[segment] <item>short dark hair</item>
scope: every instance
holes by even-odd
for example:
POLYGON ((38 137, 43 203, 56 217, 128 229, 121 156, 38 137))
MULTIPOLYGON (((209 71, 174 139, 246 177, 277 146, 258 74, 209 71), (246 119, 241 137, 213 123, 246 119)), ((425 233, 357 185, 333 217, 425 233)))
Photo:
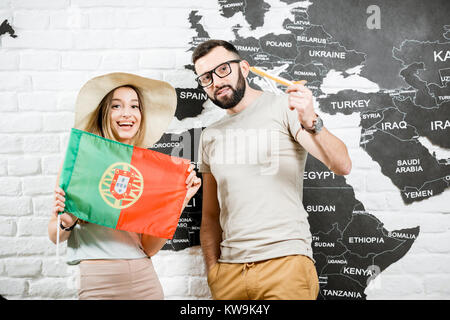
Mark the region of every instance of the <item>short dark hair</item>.
POLYGON ((216 47, 222 46, 223 47, 227 50, 234 53, 240 58, 239 52, 238 51, 235 47, 234 45, 229 42, 222 40, 218 40, 212 39, 207 41, 206 41, 197 46, 192 55, 192 62, 195 64, 196 61, 200 58, 206 55, 213 49, 216 47))

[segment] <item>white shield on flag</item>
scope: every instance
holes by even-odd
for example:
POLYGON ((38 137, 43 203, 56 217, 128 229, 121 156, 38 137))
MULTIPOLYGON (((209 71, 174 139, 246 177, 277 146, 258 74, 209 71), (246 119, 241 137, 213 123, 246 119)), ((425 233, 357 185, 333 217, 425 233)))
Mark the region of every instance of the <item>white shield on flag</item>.
POLYGON ((118 194, 122 194, 126 192, 127 191, 128 183, 130 179, 131 178, 126 176, 120 175, 118 175, 116 183, 114 187, 114 189, 117 193, 118 194))
POLYGON ((137 169, 129 164, 125 163, 117 163, 108 168, 105 172, 104 176, 100 183, 100 189, 103 187, 109 189, 108 191, 104 190, 105 191, 100 190, 102 195, 106 192, 111 196, 117 200, 121 200, 128 199, 127 202, 133 201, 134 198, 143 192, 136 189, 137 188, 141 188, 142 184, 142 176, 137 169), (116 167, 119 165, 129 170, 127 171, 116 167), (106 171, 109 175, 109 177, 105 177, 106 171))

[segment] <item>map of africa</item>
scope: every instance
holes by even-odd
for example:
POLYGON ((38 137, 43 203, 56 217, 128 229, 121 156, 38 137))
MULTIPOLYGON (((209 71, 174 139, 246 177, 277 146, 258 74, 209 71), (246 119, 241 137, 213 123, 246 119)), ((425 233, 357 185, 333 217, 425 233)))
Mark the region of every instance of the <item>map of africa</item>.
MULTIPOLYGON (((382 174, 389 178, 400 194, 405 205, 424 200, 448 191, 450 180, 450 158, 439 156, 430 150, 430 145, 446 150, 450 147, 450 28, 448 18, 450 3, 446 1, 425 2, 418 0, 409 0, 379 5, 382 17, 381 30, 371 30, 366 25, 366 9, 371 5, 370 1, 351 2, 347 1, 233 0, 219 0, 217 18, 208 20, 200 10, 193 10, 187 18, 194 35, 190 42, 189 54, 200 43, 212 38, 208 28, 223 28, 222 21, 230 21, 226 40, 232 42, 249 63, 291 80, 306 79, 308 88, 313 92, 319 110, 330 115, 343 114, 359 114, 360 146, 381 168, 382 174), (329 90, 326 85, 333 77, 341 82, 341 90, 329 90)), ((320 285, 319 299, 366 299, 365 288, 376 276, 407 253, 419 235, 419 227, 396 230, 386 230, 381 221, 365 209, 364 204, 355 197, 353 187, 347 183, 345 177, 335 175, 314 158, 308 157, 304 177, 304 206, 308 213, 313 239, 312 243, 320 285)), ((173 240, 166 244, 165 249, 176 250, 199 244, 199 229, 201 218, 201 190, 182 215, 178 229, 173 240)), ((196 145, 204 123, 179 134, 167 134, 154 146, 155 150, 169 153, 178 148, 178 154, 197 162, 196 145)), ((177 88, 178 98, 177 120, 200 119, 207 112, 207 95, 199 88, 177 88)), ((248 80, 252 87, 281 93, 283 89, 250 73, 248 80)), ((193 70, 193 65, 187 65, 186 69, 193 70)))

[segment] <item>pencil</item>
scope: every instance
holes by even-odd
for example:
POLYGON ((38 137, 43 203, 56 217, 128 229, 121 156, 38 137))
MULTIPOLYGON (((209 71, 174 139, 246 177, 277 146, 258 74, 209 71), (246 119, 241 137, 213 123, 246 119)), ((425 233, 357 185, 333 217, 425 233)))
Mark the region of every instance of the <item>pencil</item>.
POLYGON ((275 81, 276 82, 283 85, 288 86, 301 83, 302 84, 306 84, 307 81, 306 80, 302 80, 293 82, 289 80, 285 79, 281 77, 270 74, 255 67, 251 67, 248 69, 254 73, 263 77, 265 77, 275 81))

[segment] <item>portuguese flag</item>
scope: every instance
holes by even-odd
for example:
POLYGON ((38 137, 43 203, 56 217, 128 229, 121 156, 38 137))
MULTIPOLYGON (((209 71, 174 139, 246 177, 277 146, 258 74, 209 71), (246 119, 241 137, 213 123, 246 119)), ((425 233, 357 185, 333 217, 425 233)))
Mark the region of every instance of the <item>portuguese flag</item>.
POLYGON ((64 163, 60 178, 60 186, 66 193, 65 211, 69 212, 81 219, 93 223, 120 230, 146 234, 168 239, 172 238, 176 229, 187 191, 185 181, 188 175, 189 161, 185 159, 170 156, 154 151, 125 144, 111 140, 77 129, 72 129, 64 163))

